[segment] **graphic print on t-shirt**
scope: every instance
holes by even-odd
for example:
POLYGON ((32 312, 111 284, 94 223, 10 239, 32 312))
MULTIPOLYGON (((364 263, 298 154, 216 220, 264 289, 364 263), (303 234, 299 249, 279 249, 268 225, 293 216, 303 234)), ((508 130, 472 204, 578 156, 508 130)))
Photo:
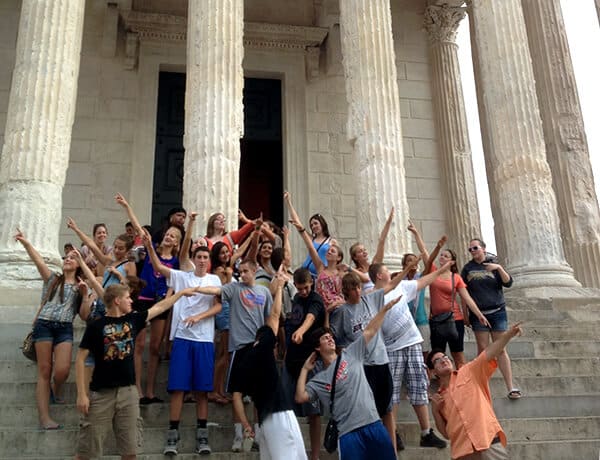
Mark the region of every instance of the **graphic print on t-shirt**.
POLYGON ((131 355, 133 350, 133 345, 132 326, 128 321, 121 324, 108 324, 104 326, 104 351, 103 360, 106 361, 122 360, 131 355))
MULTIPOLYGON (((348 377, 348 361, 344 359, 343 358, 340 362, 339 368, 338 368, 335 380, 337 385, 337 382, 343 381, 347 379, 348 377)), ((331 390, 331 385, 330 383, 325 385, 325 390, 330 392, 331 390)))
POLYGON ((252 309, 261 307, 265 304, 266 300, 266 296, 262 294, 258 294, 250 289, 243 289, 240 293, 240 298, 243 305, 246 309, 252 309))
POLYGON ((495 276, 494 272, 489 271, 485 270, 473 270, 468 273, 467 278, 467 282, 469 282, 473 280, 491 279, 495 279, 495 276))

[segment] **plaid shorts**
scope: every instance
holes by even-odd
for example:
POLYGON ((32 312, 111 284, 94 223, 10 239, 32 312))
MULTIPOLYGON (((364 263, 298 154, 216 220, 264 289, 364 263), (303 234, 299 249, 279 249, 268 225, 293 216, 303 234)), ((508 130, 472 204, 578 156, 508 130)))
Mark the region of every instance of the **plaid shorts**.
POLYGON ((425 365, 423 359, 422 349, 421 344, 416 344, 396 351, 388 352, 390 370, 393 380, 393 393, 392 400, 393 404, 399 404, 401 400, 401 388, 403 384, 407 387, 409 400, 412 405, 428 405, 428 388, 429 382, 425 365))

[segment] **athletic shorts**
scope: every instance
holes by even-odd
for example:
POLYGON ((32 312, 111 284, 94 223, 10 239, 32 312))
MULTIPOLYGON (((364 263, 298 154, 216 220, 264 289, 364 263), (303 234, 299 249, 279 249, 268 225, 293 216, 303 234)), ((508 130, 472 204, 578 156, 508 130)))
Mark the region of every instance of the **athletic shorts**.
POLYGON ((436 349, 445 350, 447 344, 451 351, 456 353, 464 351, 464 320, 455 320, 455 324, 458 335, 456 340, 448 340, 434 333, 430 335, 432 349, 436 349))
POLYGON ((90 404, 88 414, 81 417, 77 449, 77 455, 88 458, 100 458, 102 454, 104 441, 108 432, 112 429, 115 435, 117 451, 121 456, 132 455, 141 452, 142 440, 142 420, 140 416, 139 401, 139 394, 135 385, 105 389, 98 391, 90 391, 90 404))
POLYGON ((422 348, 420 344, 416 344, 396 351, 388 352, 390 362, 389 366, 393 381, 393 393, 392 400, 393 404, 399 404, 401 400, 401 389, 403 384, 407 389, 410 403, 413 405, 428 405, 428 390, 429 382, 423 358, 422 348))
POLYGON ((51 321, 38 318, 34 324, 33 333, 33 339, 34 343, 39 342, 52 342, 53 346, 57 345, 64 342, 73 342, 73 324, 70 322, 65 322, 51 321))
POLYGON ((338 442, 340 460, 360 460, 376 458, 379 460, 396 460, 397 458, 389 434, 380 420, 354 430, 341 436, 338 442))
POLYGON ((472 327, 473 331, 478 332, 485 331, 502 332, 508 330, 508 326, 507 313, 504 307, 492 313, 488 314, 484 311, 482 311, 488 322, 490 323, 491 329, 481 324, 476 316, 470 313, 469 317, 472 327))
POLYGON ((233 351, 230 357, 230 363, 228 371, 226 386, 226 391, 231 394, 238 392, 243 394, 247 394, 247 380, 248 376, 247 369, 247 361, 244 357, 253 349, 253 343, 250 343, 237 350, 233 351))
POLYGON ((173 342, 170 358, 167 390, 170 392, 177 391, 190 392, 188 391, 209 392, 213 390, 214 360, 214 344, 211 342, 199 342, 178 338, 176 337, 173 342))
POLYGON ((393 391, 393 384, 392 377, 388 363, 382 365, 374 365, 364 366, 365 375, 373 393, 378 413, 381 418, 387 413, 390 412, 392 407, 391 403, 393 391))
POLYGON ((257 440, 260 446, 260 460, 307 460, 306 451, 301 431, 296 417, 293 411, 289 410, 287 411, 281 411, 270 414, 263 420, 257 440))

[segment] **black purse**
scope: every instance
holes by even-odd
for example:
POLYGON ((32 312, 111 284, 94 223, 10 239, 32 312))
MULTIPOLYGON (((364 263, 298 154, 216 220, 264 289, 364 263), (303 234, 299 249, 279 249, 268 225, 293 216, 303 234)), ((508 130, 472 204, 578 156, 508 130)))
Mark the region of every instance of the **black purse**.
POLYGON ((334 453, 337 449, 339 432, 338 430, 337 423, 333 416, 333 409, 335 393, 336 377, 341 358, 341 351, 337 358, 333 374, 330 398, 330 418, 325 431, 323 445, 325 449, 328 453, 334 453))
POLYGON ((450 311, 439 314, 431 317, 429 321, 431 333, 432 336, 440 337, 448 341, 454 341, 458 339, 458 333, 453 315, 454 303, 454 298, 455 294, 454 289, 454 273, 452 273, 452 287, 451 296, 452 302, 450 311))

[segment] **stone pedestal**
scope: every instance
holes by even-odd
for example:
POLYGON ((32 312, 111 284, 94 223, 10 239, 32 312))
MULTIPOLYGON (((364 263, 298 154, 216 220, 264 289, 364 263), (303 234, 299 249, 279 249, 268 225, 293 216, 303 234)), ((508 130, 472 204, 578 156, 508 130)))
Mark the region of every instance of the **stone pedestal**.
POLYGON ((395 225, 388 237, 386 248, 386 262, 398 266, 402 253, 408 250, 408 236, 405 230, 408 219, 408 207, 405 189, 405 176, 399 99, 389 0, 345 0, 340 3, 340 20, 343 63, 346 80, 346 92, 349 105, 348 134, 356 155, 355 172, 357 183, 356 194, 358 239, 373 253, 376 247, 379 234, 393 205, 396 209, 395 225))
POLYGON ((449 247, 455 250, 459 258, 458 265, 462 266, 466 261, 462 256, 466 246, 471 238, 479 236, 481 232, 478 202, 477 198, 462 86, 457 50, 456 35, 459 24, 466 14, 466 8, 446 6, 431 5, 425 10, 425 27, 429 35, 431 72, 435 116, 441 161, 445 211, 448 227, 449 247))
POLYGON ((183 189, 183 205, 189 211, 200 212, 200 222, 206 222, 209 215, 215 212, 223 212, 229 221, 229 228, 237 228, 237 221, 240 157, 240 139, 243 134, 243 0, 205 0, 189 2, 187 39, 187 53, 184 148, 185 154, 183 189))
POLYGON ((30 280, 39 279, 39 275, 21 245, 12 238, 18 226, 48 263, 59 265, 58 238, 61 222, 62 196, 68 164, 80 61, 84 7, 84 0, 22 0, 14 70, 10 93, 4 141, 0 163, 0 271, 0 284, 4 296, 8 288, 32 287, 30 280))
POLYGON ((503 232, 497 235, 507 268, 515 280, 515 287, 523 288, 552 286, 579 287, 564 257, 550 169, 546 160, 545 148, 533 73, 527 42, 527 37, 520 0, 471 0, 470 8, 477 69, 476 79, 482 124, 486 130, 487 141, 485 153, 492 199, 492 211, 496 222, 503 222, 503 232))
POLYGON ((557 200, 561 232, 566 259, 574 270, 576 278, 586 287, 600 288, 600 215, 581 110, 567 38, 559 0, 522 0, 541 116, 543 123, 547 159, 552 173, 553 185, 557 200))

